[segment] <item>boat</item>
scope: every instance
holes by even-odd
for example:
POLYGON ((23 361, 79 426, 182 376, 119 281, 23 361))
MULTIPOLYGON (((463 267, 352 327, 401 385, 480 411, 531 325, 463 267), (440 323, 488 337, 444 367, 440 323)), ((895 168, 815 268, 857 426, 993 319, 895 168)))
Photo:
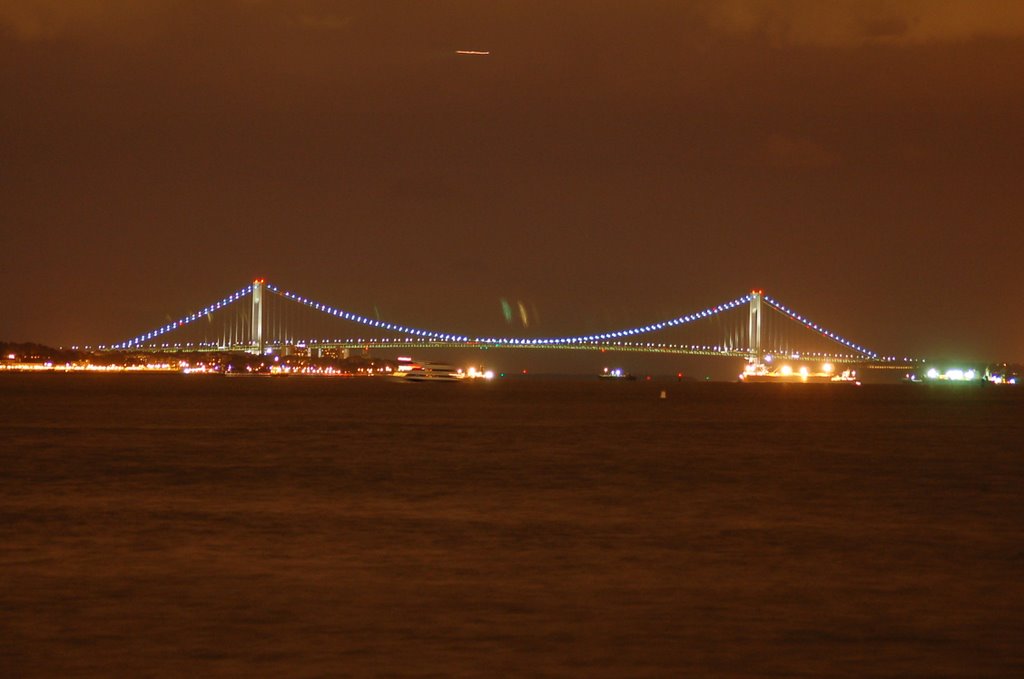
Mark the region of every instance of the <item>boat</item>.
POLYGON ((465 373, 451 365, 437 362, 420 361, 414 362, 410 359, 403 360, 401 358, 397 369, 392 373, 392 377, 397 380, 412 382, 456 382, 465 378, 465 373))
POLYGON ((805 384, 809 383, 830 384, 846 384, 861 385, 855 370, 846 370, 840 373, 834 373, 829 365, 821 372, 810 372, 805 366, 795 371, 788 365, 778 369, 770 369, 763 365, 748 364, 739 376, 739 381, 746 383, 790 383, 805 384))
POLYGON ((608 369, 610 368, 605 368, 602 372, 597 375, 599 379, 620 380, 635 381, 636 377, 620 368, 608 369))

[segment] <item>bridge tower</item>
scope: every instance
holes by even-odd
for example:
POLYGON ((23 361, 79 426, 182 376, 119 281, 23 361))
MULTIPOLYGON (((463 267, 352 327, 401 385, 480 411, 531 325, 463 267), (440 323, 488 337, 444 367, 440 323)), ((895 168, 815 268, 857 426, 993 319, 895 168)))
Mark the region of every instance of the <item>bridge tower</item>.
POLYGON ((761 311, 763 290, 753 290, 750 294, 748 335, 750 352, 748 358, 749 363, 759 367, 763 362, 763 356, 761 336, 761 327, 762 315, 761 311))
POLYGON ((252 315, 251 336, 252 352, 258 354, 262 354, 264 349, 263 342, 263 307, 262 302, 265 279, 255 279, 252 286, 252 315))

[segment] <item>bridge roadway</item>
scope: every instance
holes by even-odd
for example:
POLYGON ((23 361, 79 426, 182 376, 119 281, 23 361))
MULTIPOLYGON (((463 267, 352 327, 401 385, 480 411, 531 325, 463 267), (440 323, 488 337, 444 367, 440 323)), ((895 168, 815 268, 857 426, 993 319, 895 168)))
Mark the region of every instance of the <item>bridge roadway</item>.
MULTIPOLYGON (((393 338, 373 339, 356 338, 339 340, 313 340, 298 342, 268 341, 263 344, 264 352, 285 353, 299 349, 370 351, 374 350, 465 349, 489 350, 494 349, 524 349, 631 352, 638 353, 679 355, 722 358, 747 359, 751 353, 749 348, 731 348, 701 345, 684 345, 661 343, 617 342, 598 342, 563 343, 520 341, 492 341, 488 340, 450 341, 393 338)), ((774 356, 779 360, 813 362, 828 362, 836 364, 867 366, 877 369, 911 369, 921 362, 917 359, 890 357, 868 358, 857 354, 794 353, 766 350, 763 354, 774 356)), ((213 343, 164 344, 138 346, 128 350, 169 353, 212 352, 252 352, 254 348, 251 344, 224 345, 213 343)))

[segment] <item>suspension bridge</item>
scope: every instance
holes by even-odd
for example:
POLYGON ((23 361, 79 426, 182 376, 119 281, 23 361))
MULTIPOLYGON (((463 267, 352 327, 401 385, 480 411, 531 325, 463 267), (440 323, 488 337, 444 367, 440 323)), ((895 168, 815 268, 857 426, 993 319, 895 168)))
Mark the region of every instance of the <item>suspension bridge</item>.
POLYGON ((304 351, 398 349, 519 349, 616 351, 738 358, 759 366, 775 357, 903 369, 919 362, 915 359, 881 355, 822 326, 758 290, 712 306, 640 326, 554 337, 478 336, 416 327, 367 317, 298 294, 258 278, 250 284, 187 316, 104 348, 120 351, 182 352, 227 351, 259 354, 288 353, 300 348, 304 351))

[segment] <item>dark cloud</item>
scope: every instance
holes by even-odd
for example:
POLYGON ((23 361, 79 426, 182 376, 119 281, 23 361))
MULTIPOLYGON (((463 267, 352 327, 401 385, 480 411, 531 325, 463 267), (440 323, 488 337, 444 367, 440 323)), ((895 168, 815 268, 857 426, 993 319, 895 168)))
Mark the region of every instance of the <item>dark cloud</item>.
POLYGON ((100 36, 130 38, 144 25, 156 19, 171 6, 172 2, 161 0, 3 0, 0 4, 0 26, 5 28, 18 39, 50 41, 71 36, 95 39, 100 36))
POLYGON ((1024 4, 1012 0, 874 0, 708 0, 699 4, 700 10, 714 28, 741 34, 761 34, 776 44, 792 44, 847 47, 873 43, 914 44, 968 40, 981 37, 1024 37, 1024 4))

